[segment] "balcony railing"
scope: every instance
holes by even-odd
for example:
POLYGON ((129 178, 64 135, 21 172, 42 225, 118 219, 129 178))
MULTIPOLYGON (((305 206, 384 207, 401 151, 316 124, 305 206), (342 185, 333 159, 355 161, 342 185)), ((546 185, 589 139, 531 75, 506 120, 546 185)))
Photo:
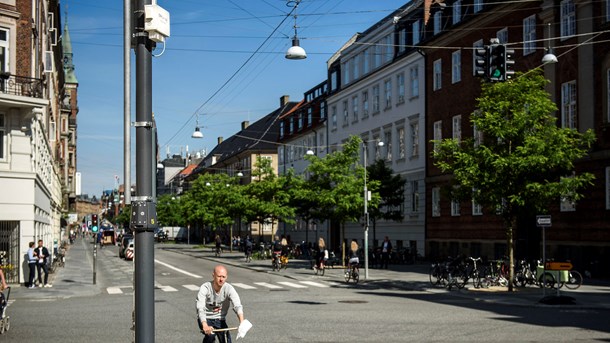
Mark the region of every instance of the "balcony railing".
POLYGON ((43 80, 41 79, 12 75, 6 72, 0 72, 0 93, 39 98, 43 98, 43 80))

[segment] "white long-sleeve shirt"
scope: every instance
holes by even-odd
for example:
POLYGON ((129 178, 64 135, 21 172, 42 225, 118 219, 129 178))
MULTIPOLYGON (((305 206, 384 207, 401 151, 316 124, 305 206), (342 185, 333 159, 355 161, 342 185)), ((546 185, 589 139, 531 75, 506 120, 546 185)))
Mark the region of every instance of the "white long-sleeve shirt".
POLYGON ((201 286, 196 299, 196 305, 198 317, 201 322, 205 321, 207 319, 225 319, 231 303, 232 303, 234 312, 239 315, 243 313, 243 307, 239 296, 233 286, 225 282, 219 293, 215 292, 211 282, 206 282, 201 286))

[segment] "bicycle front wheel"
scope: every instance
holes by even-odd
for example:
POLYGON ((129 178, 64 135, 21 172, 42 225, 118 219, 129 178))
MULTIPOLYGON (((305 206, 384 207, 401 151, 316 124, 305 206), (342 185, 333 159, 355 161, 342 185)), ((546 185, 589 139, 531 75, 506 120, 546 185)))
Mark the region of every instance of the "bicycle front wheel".
POLYGON ((344 272, 344 277, 346 282, 350 282, 349 281, 351 277, 351 272, 349 268, 346 268, 344 272))
POLYGON ((565 284, 566 288, 574 290, 574 289, 578 289, 582 284, 583 279, 581 274, 577 271, 568 271, 568 278, 565 282, 565 284))

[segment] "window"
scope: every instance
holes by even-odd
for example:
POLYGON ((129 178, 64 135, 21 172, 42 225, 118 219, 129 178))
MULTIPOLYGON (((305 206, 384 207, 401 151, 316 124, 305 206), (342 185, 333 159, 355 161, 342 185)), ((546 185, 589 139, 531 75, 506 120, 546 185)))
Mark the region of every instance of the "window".
POLYGON ((49 123, 49 140, 52 142, 56 141, 56 125, 55 121, 51 120, 49 123))
POLYGON ((361 53, 354 56, 352 63, 353 70, 352 77, 353 80, 357 80, 360 76, 359 74, 360 68, 360 62, 362 54, 361 53))
POLYGON ((353 122, 357 122, 359 118, 358 117, 358 112, 359 100, 358 95, 357 95, 352 98, 352 104, 353 122))
POLYGON ((477 201, 472 200, 472 215, 474 216, 478 216, 483 214, 482 211, 482 206, 479 204, 475 202, 477 201))
POLYGON ((295 118, 291 117, 289 119, 289 132, 290 134, 294 133, 294 119, 295 118))
POLYGON ((369 109, 368 95, 368 91, 364 91, 362 94, 362 107, 363 113, 362 115, 363 119, 368 117, 369 109))
POLYGON ((324 119, 326 118, 327 106, 326 102, 322 102, 320 105, 320 119, 324 119))
POLYGON ((363 75, 365 75, 369 73, 370 71, 370 56, 371 50, 372 49, 368 48, 364 51, 363 58, 363 75))
POLYGON ((389 35, 385 37, 384 50, 384 63, 389 62, 392 60, 393 56, 393 47, 394 47, 392 39, 393 35, 389 35))
POLYGON ((312 124, 313 120, 313 108, 311 107, 310 106, 307 110, 307 125, 309 128, 312 124))
POLYGON ((391 108, 392 104, 392 87, 391 78, 390 80, 386 80, 384 83, 385 105, 385 108, 383 109, 387 109, 391 108))
POLYGON ((375 142, 374 147, 375 148, 374 152, 375 160, 377 160, 381 158, 381 148, 379 145, 380 140, 379 136, 375 136, 373 140, 375 142))
POLYGON ((419 183, 416 179, 415 181, 411 181, 411 212, 414 213, 418 213, 419 211, 419 183))
POLYGON ((9 60, 10 56, 9 49, 9 31, 5 29, 0 29, 0 72, 4 72, 9 71, 9 60))
POLYGON ((442 65, 442 60, 440 59, 433 62, 433 90, 440 90, 442 85, 441 81, 442 81, 441 77, 442 65))
POLYGON ((398 135, 399 147, 398 145, 399 151, 399 159, 404 159, 406 156, 406 152, 405 135, 405 131, 404 127, 402 127, 398 129, 398 135))
POLYGON ((478 129, 476 125, 473 125, 473 133, 474 145, 477 146, 481 145, 483 141, 483 132, 479 130, 478 129))
POLYGON ((459 23, 461 21, 462 13, 462 4, 461 0, 456 0, 453 4, 453 23, 454 25, 459 23))
POLYGON ((298 117, 298 129, 299 131, 303 129, 303 112, 301 112, 303 111, 299 112, 298 117))
POLYGON ((337 128, 337 110, 336 106, 332 106, 331 111, 331 118, 332 126, 331 126, 333 130, 336 130, 337 128))
POLYGON ((414 121, 410 123, 410 133, 411 153, 411 157, 413 158, 418 157, 419 153, 419 123, 416 121, 414 121))
POLYGON ((416 45, 419 43, 420 39, 420 22, 421 21, 417 20, 413 22, 412 27, 412 45, 416 45))
POLYGON ((452 138, 458 142, 462 141, 461 140, 461 115, 457 115, 452 118, 452 138))
POLYGON ((440 11, 435 12, 433 18, 433 31, 434 35, 438 34, 441 32, 442 26, 442 11, 438 10, 440 11))
POLYGON ((381 66, 382 60, 382 45, 381 47, 382 41, 380 41, 382 40, 378 41, 374 48, 374 53, 373 51, 374 57, 374 69, 375 69, 381 66))
POLYGON ((348 102, 349 101, 345 100, 343 102, 343 125, 344 127, 348 125, 349 115, 348 106, 348 102))
POLYGON ((4 113, 0 113, 0 160, 5 160, 6 158, 5 150, 6 142, 6 121, 5 123, 6 118, 4 113))
POLYGON ((405 86, 404 73, 399 73, 396 78, 397 80, 398 96, 397 103, 404 103, 405 99, 405 86))
POLYGON ((571 36, 575 35, 576 31, 575 12, 575 8, 574 4, 572 0, 561 0, 560 25, 560 33, 563 40, 571 36))
POLYGON ((533 16, 528 17, 523 20, 523 54, 524 56, 535 52, 536 46, 536 15, 531 15, 533 16))
POLYGON ((453 200, 452 198, 451 203, 451 216, 460 216, 461 214, 460 204, 459 201, 453 200))
POLYGON ((438 187, 433 187, 432 190, 431 197, 432 217, 440 217, 441 213, 440 208, 440 188, 438 187))
POLYGON ((457 82, 461 81, 461 51, 459 50, 452 53, 452 83, 457 83, 457 82))
POLYGON ((392 161, 392 135, 390 131, 386 131, 388 132, 385 132, 385 137, 386 145, 385 143, 386 149, 386 160, 388 161, 392 161))
POLYGON ((577 128, 577 119, 576 96, 576 85, 575 81, 573 81, 562 84, 561 91, 561 124, 563 128, 570 128, 574 129, 577 128))
POLYGON ((508 32, 507 28, 503 28, 503 29, 498 31, 496 35, 500 43, 500 44, 504 44, 508 43, 508 32))
POLYGON ((338 72, 335 70, 331 72, 330 79, 330 85, 331 91, 334 91, 338 89, 338 72))
POLYGON ((284 121, 281 121, 280 124, 280 138, 283 138, 284 136, 284 132, 285 130, 284 123, 285 125, 284 121))
POLYGON ((483 9, 483 0, 473 0, 473 10, 475 14, 483 9))
POLYGON ((379 85, 375 85, 372 89, 372 99, 373 113, 378 113, 380 109, 380 103, 379 95, 380 97, 379 90, 379 85))
POLYGON ((350 81, 350 76, 351 66, 353 61, 351 59, 344 63, 342 67, 343 83, 341 84, 345 85, 349 83, 350 81))
POLYGON ((414 98, 419 96, 419 87, 418 70, 418 66, 415 66, 410 68, 410 94, 411 98, 414 98))
POLYGON ((403 28, 398 31, 398 51, 399 53, 405 51, 406 47, 406 42, 407 32, 405 28, 403 28))
POLYGON ((442 139, 442 121, 436 121, 435 123, 434 121, 433 132, 434 148, 434 150, 437 150, 438 148, 439 143, 442 139))

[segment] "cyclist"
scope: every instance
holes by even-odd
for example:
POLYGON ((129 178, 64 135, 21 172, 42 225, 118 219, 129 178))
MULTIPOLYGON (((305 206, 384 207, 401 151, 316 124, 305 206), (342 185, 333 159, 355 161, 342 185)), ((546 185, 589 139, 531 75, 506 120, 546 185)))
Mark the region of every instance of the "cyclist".
POLYGON ((244 252, 245 250, 245 256, 246 262, 250 262, 251 260, 253 245, 251 239, 248 237, 247 236, 245 243, 244 252))
POLYGON ((280 262, 279 260, 282 250, 282 246, 281 241, 280 241, 278 236, 276 235, 273 243, 272 250, 273 248, 272 259, 272 265, 276 265, 274 264, 277 263, 278 267, 280 262))
POLYGON ((219 235, 216 235, 215 240, 215 245, 216 249, 215 252, 217 256, 219 256, 221 252, 221 245, 222 241, 219 235))
POLYGON ((359 258, 357 253, 359 248, 358 243, 354 240, 352 240, 350 248, 348 255, 349 260, 348 261, 348 265, 351 267, 352 271, 354 270, 358 272, 359 258))
POLYGON ((326 248, 324 239, 321 236, 318 241, 318 252, 316 258, 316 264, 313 269, 319 268, 317 269, 324 269, 324 267, 329 257, 329 253, 327 249, 326 248))
POLYGON ((280 260, 281 264, 279 265, 283 265, 286 264, 287 265, 289 253, 289 248, 288 243, 286 238, 282 238, 281 243, 281 255, 280 260))

